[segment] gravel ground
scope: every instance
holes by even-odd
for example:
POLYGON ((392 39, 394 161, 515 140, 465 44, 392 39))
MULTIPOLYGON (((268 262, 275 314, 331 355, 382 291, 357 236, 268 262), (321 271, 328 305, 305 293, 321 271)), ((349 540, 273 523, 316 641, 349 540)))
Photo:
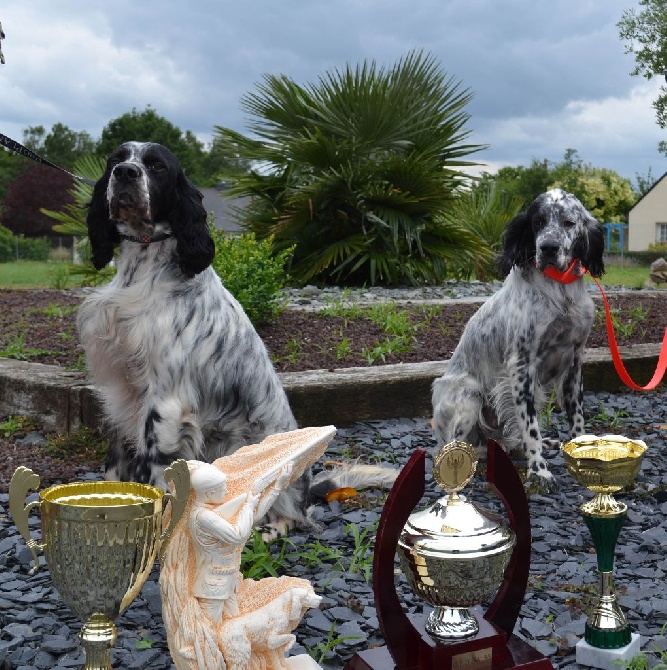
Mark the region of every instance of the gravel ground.
MULTIPOLYGON (((619 496, 629 506, 628 518, 617 545, 615 575, 620 602, 633 629, 642 635, 642 646, 653 664, 657 659, 654 649, 667 649, 667 638, 660 632, 667 619, 667 589, 666 585, 667 511, 667 395, 664 391, 640 394, 586 394, 587 433, 617 433, 646 440, 649 448, 633 491, 619 496)), ((309 611, 296 631, 298 641, 292 653, 304 653, 308 648, 326 669, 340 668, 355 651, 382 643, 370 583, 365 572, 370 564, 369 548, 355 541, 351 526, 372 537, 386 495, 382 492, 366 492, 360 497, 315 508, 314 513, 323 530, 292 533, 283 563, 286 574, 307 577, 323 598, 320 609, 309 611), (304 557, 313 556, 316 542, 328 550, 312 564, 304 557), (352 570, 351 561, 356 555, 359 570, 352 570)), ((575 668, 574 644, 583 636, 585 618, 597 583, 594 549, 588 532, 576 508, 592 495, 577 485, 567 473, 559 451, 548 453, 550 467, 562 486, 556 494, 532 494, 530 498, 533 540, 530 582, 515 632, 550 658, 556 668, 575 668)), ((7 494, 0 494, 0 668, 20 670, 31 668, 72 668, 82 664, 82 652, 76 640, 80 625, 52 587, 47 566, 30 577, 30 552, 9 518, 7 494)), ((377 460, 403 465, 418 446, 431 451, 434 445, 426 417, 356 424, 339 430, 326 455, 330 458, 377 460)), ((166 646, 156 568, 135 603, 118 619, 119 637, 113 652, 113 667, 132 669, 173 669, 166 646)), ((480 478, 476 478, 466 493, 485 507, 498 508, 498 502, 487 490, 480 478)), ((420 612, 424 605, 408 590, 404 577, 397 570, 396 587, 408 612, 420 612)), ((562 412, 552 412, 545 432, 548 437, 566 438, 567 427, 562 412)), ((428 474, 424 504, 430 504, 440 496, 428 474)), ((34 537, 39 538, 39 518, 34 512, 30 519, 34 537)), ((98 478, 99 472, 89 472, 83 477, 98 478)))

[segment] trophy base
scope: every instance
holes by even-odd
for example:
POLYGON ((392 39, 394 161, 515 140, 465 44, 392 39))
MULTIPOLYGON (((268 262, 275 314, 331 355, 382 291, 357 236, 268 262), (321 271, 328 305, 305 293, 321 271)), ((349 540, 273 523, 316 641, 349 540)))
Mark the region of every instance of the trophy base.
POLYGON ((408 664, 400 667, 396 665, 387 647, 383 646, 357 653, 347 663, 344 670, 436 670, 507 670, 519 667, 523 670, 554 670, 551 662, 532 647, 512 634, 508 639, 506 633, 475 613, 480 629, 477 635, 464 641, 453 641, 448 643, 431 637, 425 630, 426 615, 410 616, 410 620, 421 637, 420 649, 411 649, 404 656, 409 659, 408 664))
POLYGON ((617 670, 641 652, 641 642, 640 635, 636 633, 632 633, 630 642, 621 648, 609 649, 605 649, 594 647, 584 640, 581 640, 576 646, 576 663, 580 665, 608 670, 617 670))
POLYGON ((610 650, 623 648, 631 643, 631 631, 627 624, 622 628, 616 630, 599 628, 591 625, 587 622, 585 628, 585 635, 584 639, 592 648, 610 650))

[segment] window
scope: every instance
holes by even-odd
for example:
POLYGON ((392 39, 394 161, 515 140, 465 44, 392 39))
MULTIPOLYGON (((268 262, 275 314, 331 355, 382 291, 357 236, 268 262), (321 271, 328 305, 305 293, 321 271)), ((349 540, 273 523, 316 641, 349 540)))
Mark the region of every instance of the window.
POLYGON ((667 223, 658 223, 656 233, 656 242, 659 244, 667 244, 667 223))

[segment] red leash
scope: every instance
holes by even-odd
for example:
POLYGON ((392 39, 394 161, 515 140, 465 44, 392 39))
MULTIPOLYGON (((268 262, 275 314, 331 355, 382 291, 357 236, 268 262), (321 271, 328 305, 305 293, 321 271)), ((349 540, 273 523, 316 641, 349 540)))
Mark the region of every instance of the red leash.
POLYGON ((607 298, 599 281, 575 260, 567 270, 560 272, 550 267, 544 269, 544 274, 550 278, 561 283, 568 284, 588 273, 599 288, 602 297, 606 315, 606 323, 609 345, 614 365, 619 376, 625 385, 634 390, 641 391, 648 391, 657 387, 667 371, 667 326, 665 329, 665 333, 660 351, 656 370, 651 380, 644 386, 640 386, 633 381, 623 364, 616 340, 611 312, 607 298))

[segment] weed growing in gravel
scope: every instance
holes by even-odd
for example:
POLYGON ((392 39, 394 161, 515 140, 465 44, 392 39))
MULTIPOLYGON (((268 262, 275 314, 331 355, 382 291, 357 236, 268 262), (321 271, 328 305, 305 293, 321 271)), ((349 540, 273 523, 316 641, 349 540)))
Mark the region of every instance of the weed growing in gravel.
POLYGON ((621 419, 629 416, 628 411, 621 409, 615 410, 611 413, 607 411, 603 404, 600 404, 598 413, 588 419, 592 423, 599 423, 608 428, 616 428, 623 424, 621 419))
POLYGON ((92 460, 101 461, 105 459, 108 446, 108 442, 96 432, 83 425, 77 432, 68 434, 56 434, 47 437, 46 453, 57 459, 70 460, 74 462, 78 460, 85 461, 92 460))
POLYGON ((544 408, 541 413, 540 418, 540 427, 545 428, 551 425, 553 413, 557 408, 556 394, 553 390, 544 408))
POLYGON ((326 640, 320 641, 315 645, 311 647, 306 645, 306 648, 311 656, 317 663, 321 663, 326 660, 329 655, 329 652, 333 651, 335 647, 347 640, 359 639, 359 636, 341 636, 336 634, 336 622, 333 622, 326 640))
POLYGON ((36 428, 36 421, 31 417, 20 415, 13 415, 8 417, 2 422, 0 424, 0 434, 5 438, 13 437, 19 434, 23 434, 36 428))
POLYGON ((367 584, 370 580, 373 561, 373 548, 377 531, 378 521, 360 530, 356 524, 348 524, 346 527, 346 532, 351 535, 354 541, 354 547, 348 568, 348 572, 353 573, 359 573, 363 575, 367 584))
POLYGON ((252 535, 243 549, 240 570, 246 578, 259 579, 266 577, 277 577, 283 564, 286 551, 290 541, 284 537, 280 537, 269 543, 265 542, 258 530, 254 527, 252 535), (278 552, 271 552, 271 546, 278 546, 278 552))
MULTIPOLYGON (((635 656, 631 659, 627 661, 619 660, 614 661, 615 664, 626 670, 656 670, 667 670, 667 649, 661 649, 652 643, 653 649, 641 653, 635 656)), ((667 630, 667 623, 662 627, 660 635, 664 637, 667 630)))
POLYGON ((288 537, 282 536, 266 542, 259 531, 255 528, 243 551, 240 569, 246 578, 259 579, 270 576, 274 577, 284 574, 284 567, 287 561, 292 562, 296 561, 308 568, 321 568, 324 564, 336 571, 344 571, 355 574, 362 574, 367 582, 369 582, 373 559, 373 547, 377 526, 377 522, 361 530, 356 524, 347 524, 346 533, 352 538, 354 545, 349 553, 337 548, 329 547, 321 543, 319 539, 302 545, 295 545, 288 537))

